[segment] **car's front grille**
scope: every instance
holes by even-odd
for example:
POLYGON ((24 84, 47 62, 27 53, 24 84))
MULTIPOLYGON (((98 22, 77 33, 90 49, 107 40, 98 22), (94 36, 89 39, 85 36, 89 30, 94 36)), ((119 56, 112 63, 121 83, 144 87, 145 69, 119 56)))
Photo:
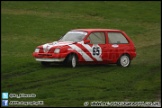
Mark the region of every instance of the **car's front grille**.
POLYGON ((44 57, 44 56, 49 57, 53 55, 48 53, 46 54, 38 54, 39 56, 44 57))

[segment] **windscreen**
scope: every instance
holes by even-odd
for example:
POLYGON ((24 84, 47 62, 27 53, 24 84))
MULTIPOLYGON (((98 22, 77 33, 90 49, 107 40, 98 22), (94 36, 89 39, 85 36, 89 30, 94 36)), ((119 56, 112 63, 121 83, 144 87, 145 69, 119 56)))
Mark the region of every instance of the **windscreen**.
POLYGON ((67 41, 78 42, 82 41, 87 34, 87 32, 79 31, 70 31, 66 33, 59 41, 67 41))

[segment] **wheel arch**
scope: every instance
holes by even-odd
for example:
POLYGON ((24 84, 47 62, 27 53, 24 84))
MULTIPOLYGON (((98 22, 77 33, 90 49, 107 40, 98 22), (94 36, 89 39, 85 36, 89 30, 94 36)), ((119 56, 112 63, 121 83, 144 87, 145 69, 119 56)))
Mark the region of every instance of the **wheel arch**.
POLYGON ((128 53, 124 53, 120 55, 116 62, 117 64, 119 62, 120 58, 124 55, 128 55, 129 59, 131 60, 130 54, 128 53))
POLYGON ((128 53, 123 53, 123 55, 122 53, 120 57, 124 55, 128 55, 129 59, 130 58, 130 54, 128 53))
POLYGON ((65 60, 68 59, 69 56, 74 55, 76 56, 77 60, 79 59, 78 56, 78 54, 74 52, 70 52, 70 54, 69 52, 65 58, 65 60))

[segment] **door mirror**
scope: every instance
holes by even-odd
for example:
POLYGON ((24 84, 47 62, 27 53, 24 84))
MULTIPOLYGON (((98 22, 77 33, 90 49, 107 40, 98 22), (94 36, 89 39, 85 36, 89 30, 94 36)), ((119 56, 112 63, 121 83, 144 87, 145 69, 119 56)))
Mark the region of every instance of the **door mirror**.
POLYGON ((90 43, 90 40, 84 40, 84 44, 86 44, 90 43))

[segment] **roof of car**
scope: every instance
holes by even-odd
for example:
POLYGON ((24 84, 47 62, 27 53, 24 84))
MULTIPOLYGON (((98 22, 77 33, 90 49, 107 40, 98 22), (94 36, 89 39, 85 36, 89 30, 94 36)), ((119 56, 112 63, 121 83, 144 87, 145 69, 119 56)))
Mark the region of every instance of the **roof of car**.
POLYGON ((91 29, 90 28, 86 29, 72 29, 75 30, 84 31, 88 32, 97 31, 120 31, 122 30, 114 29, 107 29, 95 28, 91 29))

